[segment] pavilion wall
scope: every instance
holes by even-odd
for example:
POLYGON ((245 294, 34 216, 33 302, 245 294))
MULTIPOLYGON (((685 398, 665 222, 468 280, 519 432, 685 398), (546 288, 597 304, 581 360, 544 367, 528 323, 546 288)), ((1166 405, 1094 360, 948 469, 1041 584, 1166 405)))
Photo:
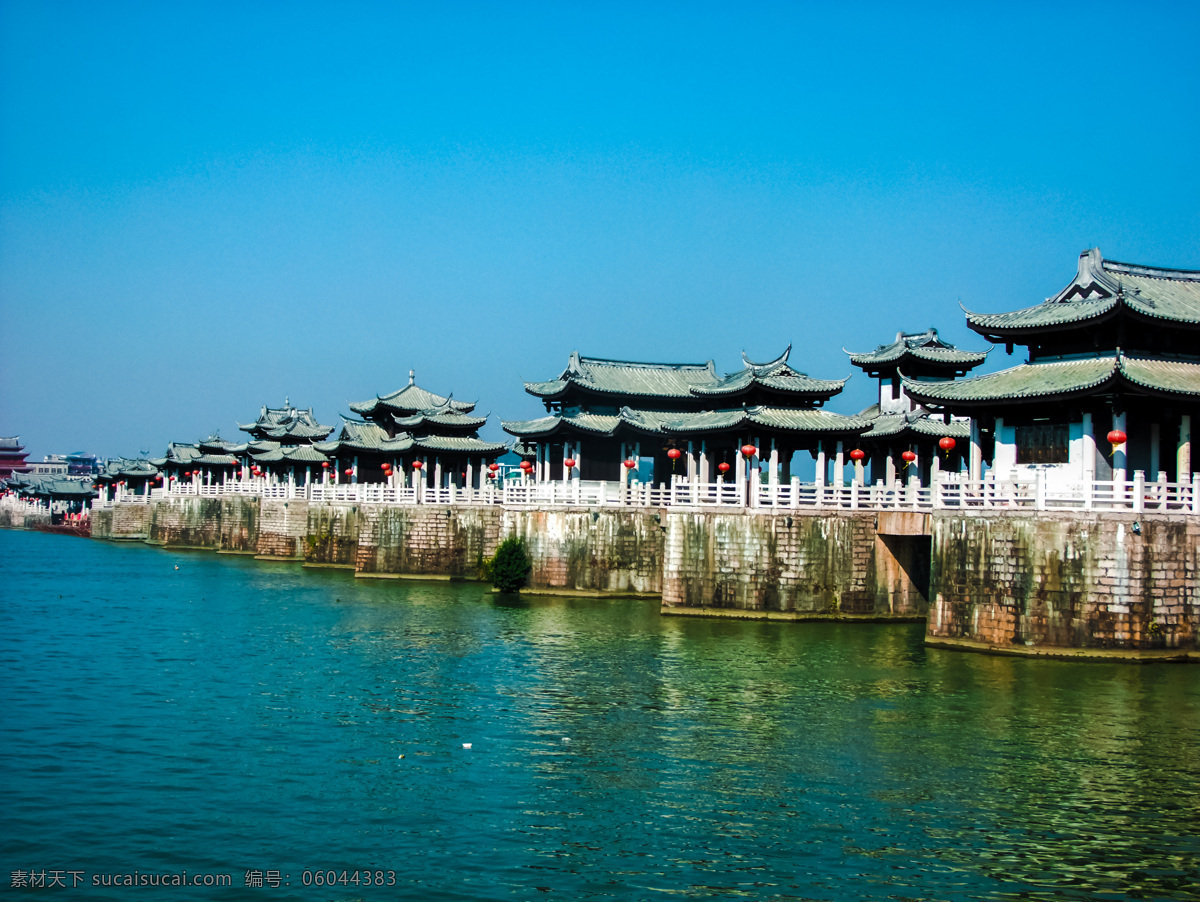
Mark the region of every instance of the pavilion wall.
POLYGON ((922 620, 927 600, 904 576, 903 562, 876 535, 876 515, 870 512, 776 513, 677 511, 669 514, 662 589, 663 613, 777 619, 817 619, 822 618, 922 620))
POLYGON ((1200 522, 1196 518, 1127 513, 979 512, 968 516, 940 513, 934 516, 930 586, 932 600, 926 640, 931 644, 1018 653, 1049 654, 1071 650, 1141 654, 1196 649, 1200 620, 1200 522))

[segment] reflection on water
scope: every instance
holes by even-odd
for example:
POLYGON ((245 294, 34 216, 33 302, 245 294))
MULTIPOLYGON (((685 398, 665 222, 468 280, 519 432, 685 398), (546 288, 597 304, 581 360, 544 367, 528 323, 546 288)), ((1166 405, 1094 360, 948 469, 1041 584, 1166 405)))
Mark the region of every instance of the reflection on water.
POLYGON ((0 605, 0 694, 6 721, 1 762, 7 811, 1 849, 11 869, 70 867, 94 873, 172 868, 234 873, 234 888, 213 898, 529 898, 539 890, 567 898, 725 897, 764 899, 1197 898, 1200 670, 1184 666, 1143 667, 1032 661, 924 649, 920 626, 755 623, 661 618, 647 601, 575 599, 499 599, 470 584, 357 581, 343 573, 11 532, 0 534, 5 595, 0 605), (316 893, 297 884, 303 868, 395 869, 398 886, 378 890, 347 886, 316 893), (292 886, 268 891, 242 888, 244 870, 256 867, 294 875, 292 886))

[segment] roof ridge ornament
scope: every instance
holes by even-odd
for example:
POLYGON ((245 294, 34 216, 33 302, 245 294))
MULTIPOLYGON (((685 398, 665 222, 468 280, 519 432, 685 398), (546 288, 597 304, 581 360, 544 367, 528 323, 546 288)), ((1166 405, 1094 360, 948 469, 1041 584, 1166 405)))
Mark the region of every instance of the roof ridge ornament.
POLYGON ((770 369, 787 363, 793 345, 790 343, 780 356, 770 362, 758 363, 750 360, 744 350, 741 353, 744 366, 753 370, 766 369, 770 369))

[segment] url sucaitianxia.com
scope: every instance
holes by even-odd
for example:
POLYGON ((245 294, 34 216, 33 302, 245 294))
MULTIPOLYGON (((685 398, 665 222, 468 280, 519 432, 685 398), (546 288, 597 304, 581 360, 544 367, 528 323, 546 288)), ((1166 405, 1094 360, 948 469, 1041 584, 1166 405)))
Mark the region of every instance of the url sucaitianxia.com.
MULTIPOLYGON (((11 871, 11 888, 40 889, 93 887, 234 887, 234 876, 227 873, 152 872, 102 873, 71 869, 35 869, 11 871)), ((299 873, 297 882, 303 886, 396 886, 396 872, 392 870, 305 869, 299 873)), ((275 888, 293 886, 292 874, 276 870, 250 869, 243 872, 241 886, 248 888, 275 888)))

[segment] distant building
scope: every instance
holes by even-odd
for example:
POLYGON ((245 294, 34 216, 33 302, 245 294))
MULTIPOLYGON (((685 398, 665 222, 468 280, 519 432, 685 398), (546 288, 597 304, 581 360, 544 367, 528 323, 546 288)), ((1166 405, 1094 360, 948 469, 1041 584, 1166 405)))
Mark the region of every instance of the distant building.
POLYGON ((24 446, 19 442, 19 436, 0 437, 0 481, 6 480, 14 473, 24 473, 29 472, 29 467, 26 462, 27 454, 24 450, 24 446))

